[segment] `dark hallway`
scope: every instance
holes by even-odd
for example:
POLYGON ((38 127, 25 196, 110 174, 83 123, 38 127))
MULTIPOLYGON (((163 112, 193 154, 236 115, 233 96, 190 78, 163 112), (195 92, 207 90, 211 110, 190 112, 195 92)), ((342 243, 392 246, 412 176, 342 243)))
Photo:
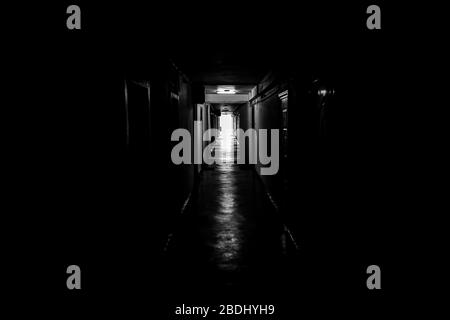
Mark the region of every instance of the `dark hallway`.
MULTIPOLYGON (((261 288, 266 296, 275 289, 275 285, 280 285, 287 252, 286 236, 283 225, 265 192, 262 182, 254 171, 236 163, 235 155, 237 144, 236 137, 230 133, 230 137, 218 137, 215 150, 225 161, 203 172, 189 208, 183 212, 176 230, 171 237, 167 249, 171 274, 176 275, 173 279, 174 283, 178 283, 180 288, 199 288, 200 296, 206 297, 213 292, 221 292, 237 297, 240 291, 252 287, 254 296, 261 288)), ((184 292, 192 297, 192 291, 184 292)))
POLYGON ((409 131, 403 130, 400 107, 409 91, 400 91, 404 75, 403 52, 396 36, 388 32, 390 19, 386 14, 386 29, 373 31, 366 28, 367 5, 306 3, 283 0, 267 5, 258 2, 160 3, 94 5, 83 2, 83 28, 75 33, 65 27, 65 4, 54 10, 63 17, 45 20, 38 43, 31 48, 33 65, 26 73, 26 84, 15 100, 30 98, 31 109, 12 133, 22 133, 33 149, 15 164, 20 167, 13 185, 22 192, 13 205, 20 214, 12 216, 16 239, 23 239, 12 266, 22 275, 14 278, 18 291, 31 292, 73 313, 74 318, 121 316, 125 319, 198 319, 177 315, 174 310, 181 305, 258 304, 275 306, 274 318, 252 314, 252 319, 311 319, 304 315, 312 311, 319 318, 343 317, 362 319, 355 306, 368 311, 374 303, 381 311, 392 306, 404 283, 392 282, 399 270, 400 251, 410 244, 398 242, 397 234, 411 214, 404 202, 412 190, 413 171, 401 148, 412 141, 409 131), (383 290, 368 290, 366 267, 378 264, 383 271, 383 290), (82 290, 67 290, 67 266, 77 264, 82 271, 82 290), (39 278, 31 289, 25 276, 38 260, 39 278), (61 29, 52 28, 62 20, 61 29))

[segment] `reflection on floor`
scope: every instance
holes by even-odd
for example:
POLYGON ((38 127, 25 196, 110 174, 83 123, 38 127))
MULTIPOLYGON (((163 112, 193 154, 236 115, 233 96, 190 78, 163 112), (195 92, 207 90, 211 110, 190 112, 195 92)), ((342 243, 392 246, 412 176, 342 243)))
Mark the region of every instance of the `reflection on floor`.
POLYGON ((284 257, 283 238, 283 226, 278 217, 265 192, 261 182, 253 170, 244 168, 234 163, 237 146, 235 136, 222 136, 216 141, 215 155, 222 159, 224 163, 216 164, 213 169, 203 171, 197 194, 193 199, 191 207, 182 217, 168 247, 169 267, 174 290, 193 293, 193 288, 212 294, 220 290, 235 292, 249 289, 272 288, 282 281, 284 257))

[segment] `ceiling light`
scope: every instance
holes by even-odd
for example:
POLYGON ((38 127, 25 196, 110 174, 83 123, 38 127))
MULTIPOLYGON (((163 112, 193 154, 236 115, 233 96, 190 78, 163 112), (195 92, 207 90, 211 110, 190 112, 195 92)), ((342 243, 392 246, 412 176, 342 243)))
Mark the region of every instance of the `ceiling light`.
POLYGON ((236 94, 236 90, 234 89, 219 89, 215 92, 217 92, 217 94, 236 94))

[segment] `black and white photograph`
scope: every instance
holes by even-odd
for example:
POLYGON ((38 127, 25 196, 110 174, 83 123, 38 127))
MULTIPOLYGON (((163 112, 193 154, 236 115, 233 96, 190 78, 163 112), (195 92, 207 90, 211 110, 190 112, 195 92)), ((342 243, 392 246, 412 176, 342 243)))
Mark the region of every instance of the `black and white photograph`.
MULTIPOLYGON (((419 291, 420 286, 444 277, 443 264, 436 263, 424 241, 433 241, 423 217, 442 211, 417 186, 430 190, 436 184, 424 181, 435 168, 428 139, 412 131, 425 129, 425 114, 419 122, 412 121, 413 103, 426 88, 418 90, 406 83, 422 68, 408 42, 422 35, 406 5, 397 7, 384 1, 165 1, 62 1, 19 5, 22 18, 9 25, 12 42, 3 48, 13 56, 3 61, 15 70, 10 79, 19 89, 5 93, 14 101, 7 109, 19 114, 11 132, 17 158, 5 171, 14 176, 5 195, 12 204, 5 212, 6 278, 15 288, 8 295, 21 301, 15 312, 43 313, 47 319, 234 319, 283 320, 306 319, 400 319, 420 306, 418 295, 436 291, 419 291), (425 267, 435 270, 422 278, 425 267), (14 30, 27 36, 14 36, 14 30), (424 249, 428 258, 418 255, 424 249)), ((431 77, 423 79, 433 84, 439 81, 431 77)))

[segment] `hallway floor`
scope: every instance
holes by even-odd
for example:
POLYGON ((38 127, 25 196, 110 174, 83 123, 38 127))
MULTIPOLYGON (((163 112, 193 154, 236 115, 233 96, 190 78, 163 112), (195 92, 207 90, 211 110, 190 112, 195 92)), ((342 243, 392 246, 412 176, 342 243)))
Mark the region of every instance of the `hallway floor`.
POLYGON ((193 196, 191 205, 181 218, 179 224, 170 241, 167 252, 169 259, 168 266, 169 278, 174 281, 173 288, 179 292, 184 290, 188 293, 192 293, 192 287, 209 294, 217 291, 237 293, 264 290, 278 286, 282 281, 286 256, 286 237, 283 232, 283 225, 278 219, 275 211, 266 194, 261 181, 255 172, 234 163, 235 152, 238 148, 235 137, 220 137, 217 141, 215 151, 223 161, 202 172, 197 194, 193 196))

